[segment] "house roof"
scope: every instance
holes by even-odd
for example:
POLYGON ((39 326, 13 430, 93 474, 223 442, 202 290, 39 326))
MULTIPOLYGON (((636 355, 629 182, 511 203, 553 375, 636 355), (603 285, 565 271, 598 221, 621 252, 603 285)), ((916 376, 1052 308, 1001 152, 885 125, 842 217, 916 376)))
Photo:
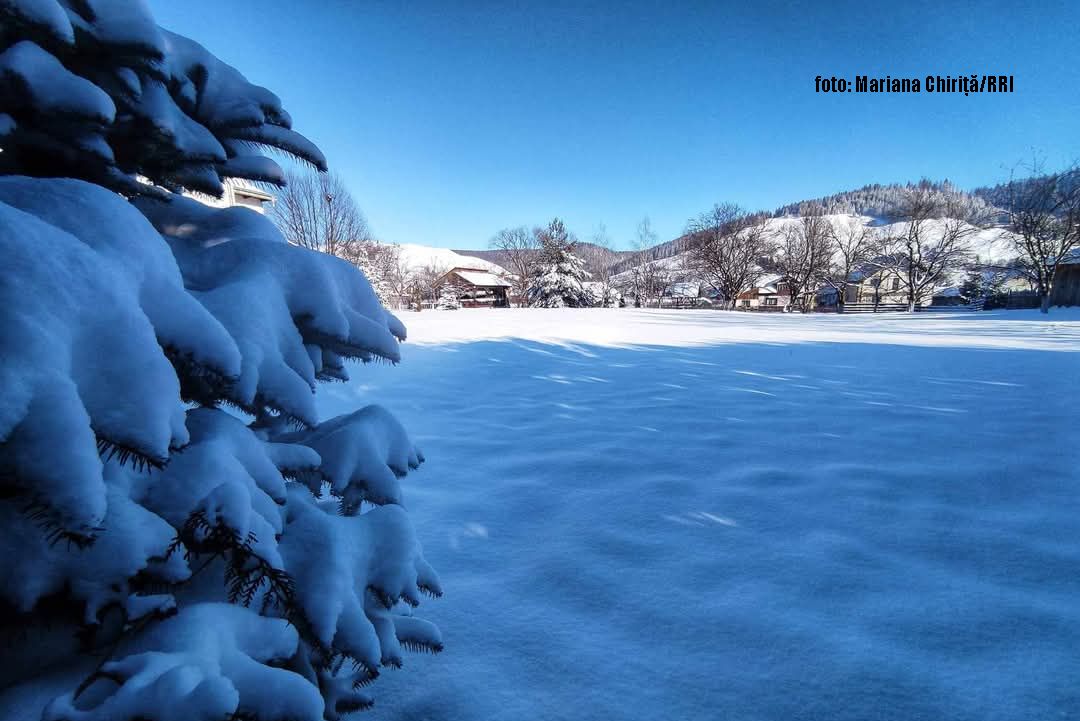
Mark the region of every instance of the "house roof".
POLYGON ((772 286, 757 286, 741 293, 736 298, 740 300, 756 298, 762 296, 781 295, 786 296, 790 293, 779 293, 776 287, 772 286))
POLYGON ((663 295, 670 297, 689 297, 691 298, 699 296, 699 284, 690 282, 676 282, 667 288, 663 295))
POLYGON ((1063 265, 1080 265, 1080 248, 1075 248, 1062 258, 1061 263, 1063 265))
POLYGON ((248 185, 234 184, 233 189, 234 196, 244 196, 253 198, 262 201, 267 202, 275 200, 274 195, 248 185))
POLYGON ((481 269, 461 268, 454 268, 447 272, 443 277, 444 279, 452 273, 471 285, 479 287, 512 287, 511 283, 490 272, 481 269))

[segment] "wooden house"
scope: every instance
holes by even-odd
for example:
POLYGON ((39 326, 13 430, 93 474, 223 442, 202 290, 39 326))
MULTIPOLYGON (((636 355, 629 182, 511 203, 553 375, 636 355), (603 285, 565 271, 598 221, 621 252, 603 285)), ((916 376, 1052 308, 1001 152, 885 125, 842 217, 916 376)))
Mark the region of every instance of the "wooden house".
POLYGON ((434 284, 436 295, 441 287, 449 283, 457 289, 459 302, 463 308, 489 307, 509 307, 509 294, 512 284, 504 278, 484 269, 455 267, 442 275, 434 284))
POLYGON ((1080 306, 1080 249, 1075 249, 1056 267, 1050 305, 1063 306, 1080 306))
POLYGON ((741 293, 737 296, 735 306, 736 310, 755 311, 785 311, 792 302, 789 286, 778 277, 774 277, 765 279, 762 284, 741 293))

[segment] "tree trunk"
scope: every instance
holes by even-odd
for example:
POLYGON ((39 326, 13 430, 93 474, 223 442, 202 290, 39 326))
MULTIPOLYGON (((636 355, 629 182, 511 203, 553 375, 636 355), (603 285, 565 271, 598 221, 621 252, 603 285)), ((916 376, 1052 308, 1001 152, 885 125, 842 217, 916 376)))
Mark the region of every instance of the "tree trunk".
POLYGON ((1040 312, 1047 315, 1050 305, 1050 295, 1045 292, 1041 294, 1040 301, 1040 312))
POLYGON ((909 300, 908 307, 908 312, 915 312, 917 305, 916 299, 913 297, 909 300))

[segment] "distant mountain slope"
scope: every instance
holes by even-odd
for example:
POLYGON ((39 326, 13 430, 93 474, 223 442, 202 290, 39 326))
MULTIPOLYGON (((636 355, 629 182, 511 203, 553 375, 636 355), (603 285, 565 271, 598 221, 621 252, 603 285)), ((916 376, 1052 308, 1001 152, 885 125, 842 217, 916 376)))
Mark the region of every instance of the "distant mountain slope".
MULTIPOLYGON (((616 251, 588 242, 577 242, 575 253, 585 261, 586 271, 595 272, 599 269, 613 264, 628 256, 632 255, 632 251, 616 251)), ((484 250, 453 250, 459 255, 479 258, 492 263, 499 264, 501 251, 486 249, 484 250)))
MULTIPOLYGON (((891 210, 902 200, 904 191, 915 186, 915 183, 897 184, 872 184, 856 189, 814 199, 805 200, 783 206, 773 212, 773 217, 797 216, 806 208, 817 205, 823 207, 826 214, 833 215, 846 214, 866 216, 878 219, 888 218, 891 210)), ((990 206, 986 198, 980 197, 977 193, 960 190, 947 181, 931 183, 933 188, 944 195, 960 201, 965 207, 982 210, 989 210, 990 206)))
POLYGON ((641 255, 649 262, 658 261, 676 256, 686 250, 688 240, 686 236, 680 236, 679 238, 661 243, 651 247, 639 254, 633 251, 624 251, 622 256, 612 266, 611 270, 613 274, 623 273, 641 264, 641 255))
MULTIPOLYGON (((1009 183, 1003 183, 992 186, 981 187, 974 190, 972 194, 987 203, 995 207, 1003 207, 1008 203, 1009 193, 1009 183)), ((1080 169, 1075 169, 1062 174, 1063 182, 1061 187, 1073 189, 1080 185, 1080 169)), ((1021 193, 1044 175, 1034 178, 1028 178, 1015 181, 1021 193)))
POLYGON ((478 258, 487 262, 498 264, 499 251, 493 250, 480 250, 454 249, 453 252, 459 255, 474 258, 478 258))
MULTIPOLYGON (((829 216, 858 216, 875 225, 885 225, 891 222, 890 213, 902 198, 905 190, 914 187, 916 183, 871 184, 855 189, 817 198, 804 200, 781 206, 771 213, 772 218, 778 220, 796 217, 810 206, 821 206, 829 216)), ((654 263, 664 261, 663 265, 673 267, 678 264, 677 257, 687 249, 688 238, 684 235, 655 245, 641 253, 633 251, 614 251, 584 242, 579 244, 579 251, 591 272, 607 263, 614 275, 623 274, 640 264, 643 256, 646 262, 654 263)), ((1002 206, 1006 197, 1006 184, 980 188, 970 191, 961 190, 947 180, 930 183, 934 189, 957 201, 968 210, 984 212, 991 217, 1001 218, 994 210, 1002 206)), ((979 257, 999 256, 1003 244, 990 242, 990 236, 997 237, 998 230, 981 232, 975 243, 979 257)), ((500 252, 493 250, 458 250, 453 252, 460 258, 471 258, 497 264, 500 252)), ((1073 182, 1080 183, 1080 169, 1068 173, 1073 182)))
MULTIPOLYGON (((888 223, 891 211, 902 198, 904 190, 914 187, 915 183, 895 184, 870 184, 857 189, 813 199, 804 200, 782 206, 773 211, 772 216, 777 219, 796 217, 805 210, 813 206, 821 206, 829 216, 860 216, 877 225, 888 223)), ((999 202, 1001 186, 969 192, 958 189, 947 180, 931 184, 936 190, 960 202, 962 206, 969 209, 990 212, 999 202)), ((644 255, 648 262, 656 262, 676 257, 687 249, 688 239, 685 235, 656 245, 647 250, 644 255)), ((637 253, 627 253, 612 265, 613 274, 623 274, 641 263, 637 253)), ((987 251, 983 243, 979 243, 980 250, 987 251)))
MULTIPOLYGON (((1010 255, 1010 247, 1001 229, 996 227, 974 230, 967 240, 973 254, 983 263, 994 262, 1003 263, 1010 255)), ((654 247, 651 251, 658 251, 657 257, 648 259, 650 264, 665 270, 671 279, 695 280, 695 274, 684 270, 685 239, 681 238, 654 247)), ((907 228, 904 222, 884 224, 872 217, 847 214, 832 214, 825 216, 825 220, 839 230, 854 224, 875 225, 885 235, 902 235, 907 228)), ((781 241, 786 229, 799 222, 798 217, 777 217, 766 220, 766 233, 774 241, 781 241)), ((638 265, 636 257, 614 265, 612 279, 616 286, 630 285, 631 280, 630 271, 638 265)), ((959 283, 964 273, 959 270, 949 282, 959 283)), ((932 235, 935 225, 929 225, 926 230, 932 235)))

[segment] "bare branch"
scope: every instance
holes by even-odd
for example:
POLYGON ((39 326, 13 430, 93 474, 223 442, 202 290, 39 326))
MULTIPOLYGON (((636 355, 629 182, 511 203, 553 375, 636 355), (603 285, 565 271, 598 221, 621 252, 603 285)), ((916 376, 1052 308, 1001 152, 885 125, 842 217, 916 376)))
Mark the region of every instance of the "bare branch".
POLYGON ((1073 251, 1080 247, 1080 170, 1075 166, 1061 173, 1043 175, 1041 162, 1035 161, 1026 168, 1033 176, 1022 181, 1012 176, 1005 187, 1006 237, 1019 257, 1019 268, 1037 290, 1041 298, 1040 309, 1047 313, 1057 268, 1073 251))
POLYGON ((492 249, 499 251, 499 264, 511 272, 512 276, 509 280, 513 285, 513 292, 523 303, 539 268, 540 256, 540 247, 539 236, 535 231, 531 232, 524 226, 502 229, 495 234, 489 244, 492 249))
POLYGON ((752 214, 733 204, 718 204, 711 210, 690 221, 687 231, 689 239, 687 257, 688 269, 695 272, 723 298, 729 308, 733 307, 738 294, 754 286, 761 274, 761 264, 770 253, 770 244, 765 231, 766 217, 761 214, 752 214))

